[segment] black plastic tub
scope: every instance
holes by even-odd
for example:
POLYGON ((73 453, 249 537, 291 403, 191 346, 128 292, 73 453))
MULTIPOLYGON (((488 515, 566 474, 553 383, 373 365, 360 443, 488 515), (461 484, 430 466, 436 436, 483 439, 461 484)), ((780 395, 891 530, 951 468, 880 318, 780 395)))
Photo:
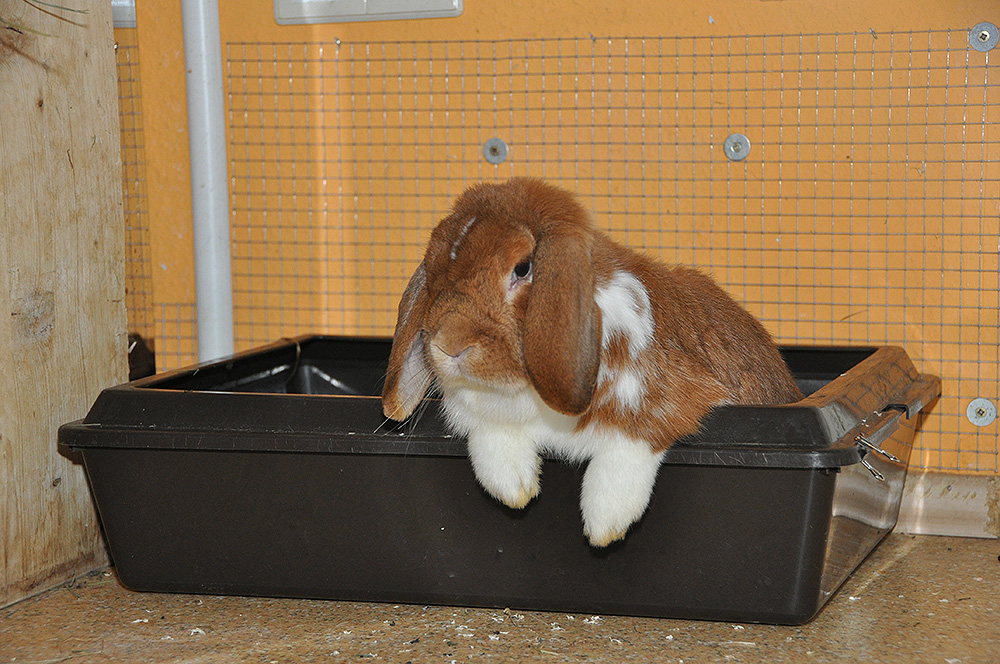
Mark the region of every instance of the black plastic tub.
POLYGON ((461 440, 448 434, 432 398, 414 419, 401 426, 383 419, 379 397, 390 345, 389 339, 314 337, 286 340, 221 361, 154 376, 104 390, 85 419, 60 428, 59 443, 82 455, 118 575, 127 587, 137 590, 443 604, 791 624, 808 622, 895 523, 912 440, 921 410, 941 392, 938 378, 918 374, 901 348, 784 348, 783 353, 807 398, 786 406, 720 408, 707 419, 700 433, 668 451, 649 510, 623 541, 603 551, 590 548, 582 533, 578 504, 582 467, 546 460, 541 495, 523 511, 509 510, 487 496, 476 483, 461 440))

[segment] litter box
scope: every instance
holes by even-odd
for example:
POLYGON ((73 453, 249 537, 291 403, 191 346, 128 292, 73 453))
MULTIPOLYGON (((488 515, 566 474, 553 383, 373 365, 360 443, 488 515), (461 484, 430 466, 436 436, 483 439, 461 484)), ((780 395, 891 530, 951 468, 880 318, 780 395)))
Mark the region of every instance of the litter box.
POLYGON ((901 348, 785 347, 782 354, 807 397, 784 406, 734 406, 715 409, 697 435, 678 442, 666 455, 648 511, 621 542, 602 550, 591 548, 582 534, 578 498, 583 467, 545 460, 541 495, 522 511, 507 509, 486 495, 474 479, 462 439, 449 434, 433 398, 403 425, 384 420, 379 396, 390 347, 390 339, 312 336, 281 341, 222 360, 141 379, 102 391, 86 418, 60 428, 59 443, 82 456, 116 570, 123 584, 133 590, 435 604, 791 624, 807 623, 895 524, 913 437, 922 409, 940 394, 939 378, 919 374, 901 348))

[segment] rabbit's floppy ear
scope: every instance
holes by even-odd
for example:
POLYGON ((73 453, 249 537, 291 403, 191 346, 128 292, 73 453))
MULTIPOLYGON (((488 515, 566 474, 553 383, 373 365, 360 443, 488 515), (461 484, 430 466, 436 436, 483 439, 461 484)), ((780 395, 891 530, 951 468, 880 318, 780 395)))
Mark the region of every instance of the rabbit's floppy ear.
POLYGON ((522 343, 525 366, 533 385, 546 404, 559 412, 570 415, 580 415, 589 408, 596 384, 600 362, 602 332, 600 311, 595 300, 595 279, 589 235, 576 229, 566 229, 562 232, 553 229, 538 239, 533 258, 533 278, 525 315, 522 343))
POLYGON ((421 329, 429 298, 427 290, 426 266, 421 262, 412 276, 402 296, 398 310, 398 315, 382 397, 384 414, 388 418, 401 421, 410 415, 423 396, 430 382, 432 373, 425 356, 421 329))

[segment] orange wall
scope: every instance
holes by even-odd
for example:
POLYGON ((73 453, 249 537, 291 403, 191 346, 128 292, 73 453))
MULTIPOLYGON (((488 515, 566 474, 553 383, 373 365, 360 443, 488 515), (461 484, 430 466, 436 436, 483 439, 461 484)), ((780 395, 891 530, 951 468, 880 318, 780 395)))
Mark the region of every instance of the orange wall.
MULTIPOLYGON (((969 104, 969 81, 982 84, 984 53, 939 81, 961 48, 925 31, 963 29, 984 20, 1000 21, 994 0, 865 2, 778 0, 641 2, 468 1, 461 18, 294 26, 275 25, 270 1, 222 2, 221 19, 234 188, 233 249, 238 343, 244 347, 298 332, 388 333, 394 318, 394 305, 432 224, 464 182, 525 173, 545 176, 577 189, 617 238, 673 261, 693 263, 710 271, 787 343, 903 344, 923 370, 944 376, 946 393, 921 435, 917 466, 997 473, 997 426, 974 428, 963 415, 971 397, 997 397, 997 182, 1000 178, 996 105, 969 104), (611 110, 574 117, 571 79, 592 56, 617 68, 602 78, 611 110), (766 158, 731 163, 710 152, 727 126, 755 128, 755 149, 766 158), (505 132, 513 157, 496 169, 468 157, 492 127, 505 132), (695 127, 687 141, 636 135, 654 124, 630 108, 652 114, 667 109, 681 127, 695 127), (496 116, 491 95, 497 87, 527 112, 523 119, 496 116), (961 107, 965 123, 986 128, 976 142, 956 130, 947 106, 961 107), (814 98, 795 103, 782 68, 808 84, 814 98), (911 70, 907 46, 924 45, 930 65, 911 70), (663 78, 673 62, 697 63, 697 74, 663 78), (390 154, 401 144, 422 156, 416 161, 390 154), (655 37, 716 38, 661 44, 655 37), (909 137, 911 125, 941 133, 909 137), (561 49, 588 49, 585 58, 569 57, 561 49), (410 108, 416 98, 437 100, 426 108, 410 108), (416 126, 392 126, 404 113, 416 126), (811 62, 801 63, 803 34, 811 62), (484 58, 477 44, 501 55, 484 58), (607 125, 593 142, 596 120, 607 125), (482 71, 497 64, 511 71, 482 71)), ((153 309, 187 312, 177 320, 158 322, 157 343, 179 361, 193 358, 193 275, 183 56, 179 3, 140 3, 136 35, 141 71, 153 309)))
MULTIPOLYGON (((506 0, 467 0, 462 16, 455 18, 291 26, 278 26, 273 19, 273 3, 269 0, 221 0, 220 9, 223 42, 375 41, 490 40, 596 36, 712 36, 851 32, 869 30, 885 35, 895 30, 921 30, 969 26, 984 20, 1000 21, 995 0, 980 0, 958 3, 948 0, 898 0, 889 3, 864 0, 677 0, 667 3, 657 0, 623 2, 506 0)), ((190 191, 180 2, 168 2, 137 3, 137 26, 143 85, 147 93, 143 103, 149 175, 148 190, 156 290, 194 297, 190 220, 190 191)))

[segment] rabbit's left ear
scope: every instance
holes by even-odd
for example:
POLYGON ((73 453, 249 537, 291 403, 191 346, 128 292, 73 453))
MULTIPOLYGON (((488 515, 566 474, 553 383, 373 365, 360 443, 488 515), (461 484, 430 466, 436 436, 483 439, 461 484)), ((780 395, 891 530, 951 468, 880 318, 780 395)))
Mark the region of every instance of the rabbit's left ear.
POLYGON ((601 350, 601 315, 595 300, 595 279, 589 235, 574 229, 567 229, 562 232, 552 231, 538 240, 533 257, 533 277, 524 322, 522 347, 526 368, 533 385, 546 404, 559 412, 569 415, 580 415, 589 408, 597 381, 601 350))
POLYGON ((425 264, 421 262, 412 276, 404 292, 399 305, 397 322, 383 392, 383 413, 390 419, 401 421, 410 415, 423 396, 431 380, 432 373, 424 352, 424 345, 421 331, 429 297, 427 292, 425 264))

